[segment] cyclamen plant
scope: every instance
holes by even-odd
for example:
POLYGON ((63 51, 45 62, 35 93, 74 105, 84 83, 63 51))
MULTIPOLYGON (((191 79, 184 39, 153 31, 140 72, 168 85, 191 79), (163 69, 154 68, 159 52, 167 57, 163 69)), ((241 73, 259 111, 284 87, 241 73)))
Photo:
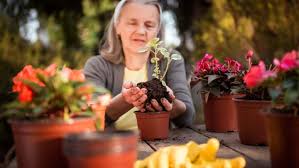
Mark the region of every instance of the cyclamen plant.
POLYGON ((209 98, 210 93, 215 96, 219 97, 219 96, 239 93, 240 91, 244 89, 242 78, 244 74, 242 70, 242 65, 237 61, 230 58, 225 58, 224 64, 220 63, 218 59, 214 58, 214 56, 210 54, 206 54, 203 58, 197 62, 195 67, 194 74, 192 78, 191 85, 196 85, 199 81, 202 85, 200 92, 204 95, 205 101, 208 101, 208 96, 209 98))
POLYGON ((274 111, 283 112, 289 112, 295 114, 293 115, 298 115, 299 105, 299 55, 297 51, 292 51, 285 54, 281 60, 274 58, 273 62, 275 66, 273 70, 266 70, 263 61, 260 61, 259 66, 253 66, 246 76, 245 81, 248 88, 254 88, 262 86, 268 88, 269 93, 271 97, 273 104, 274 111))
MULTIPOLYGON (((241 99, 252 100, 269 100, 271 99, 268 93, 267 87, 261 86, 253 88, 249 86, 251 85, 247 85, 243 93, 246 95, 241 99)), ((254 54, 255 53, 251 50, 249 50, 246 55, 245 57, 248 63, 248 70, 247 70, 243 79, 245 83, 248 82, 248 79, 252 78, 252 75, 255 75, 258 74, 261 69, 266 70, 266 67, 264 63, 262 62, 260 62, 258 66, 253 66, 252 68, 252 58, 254 54)), ((269 72, 271 72, 270 70, 269 72)))

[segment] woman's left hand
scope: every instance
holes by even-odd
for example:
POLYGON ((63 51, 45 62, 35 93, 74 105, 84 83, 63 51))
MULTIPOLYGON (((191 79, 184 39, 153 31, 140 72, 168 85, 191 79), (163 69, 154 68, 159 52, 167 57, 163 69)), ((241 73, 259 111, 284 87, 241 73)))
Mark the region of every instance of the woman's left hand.
MULTIPOLYGON (((161 111, 163 110, 163 106, 162 108, 157 101, 158 100, 152 99, 151 104, 147 104, 145 107, 147 111, 161 111)), ((169 102, 166 98, 163 98, 160 100, 166 111, 171 111, 173 107, 173 104, 169 102)), ((173 103, 173 101, 175 98, 175 97, 172 90, 167 86, 166 85, 167 89, 167 90, 172 101, 173 103)), ((145 109, 144 110, 145 112, 145 109)))

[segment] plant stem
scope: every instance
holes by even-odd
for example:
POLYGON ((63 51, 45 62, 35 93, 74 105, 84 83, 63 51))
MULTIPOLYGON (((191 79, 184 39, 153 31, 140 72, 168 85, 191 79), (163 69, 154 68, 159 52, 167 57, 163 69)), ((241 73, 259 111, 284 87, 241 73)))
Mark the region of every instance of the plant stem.
POLYGON ((64 121, 65 121, 69 120, 70 116, 69 118, 69 110, 67 106, 65 106, 64 109, 64 117, 63 115, 64 121))
POLYGON ((172 59, 167 58, 167 64, 165 69, 163 73, 163 75, 160 80, 162 81, 164 78, 166 74, 166 73, 168 70, 171 60, 172 59))

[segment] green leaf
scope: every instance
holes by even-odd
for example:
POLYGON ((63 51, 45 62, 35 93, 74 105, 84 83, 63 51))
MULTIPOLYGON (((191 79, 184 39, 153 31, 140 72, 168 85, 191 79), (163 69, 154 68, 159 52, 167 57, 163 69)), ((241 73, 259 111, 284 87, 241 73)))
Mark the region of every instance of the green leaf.
POLYGON ((42 87, 35 83, 31 81, 26 79, 22 79, 22 81, 24 84, 29 86, 33 91, 37 93, 37 92, 41 92, 39 91, 43 88, 42 87))
POLYGON ((161 80, 162 85, 166 87, 166 82, 163 80, 161 80))
POLYGON ((158 75, 154 73, 151 75, 156 78, 158 78, 158 75))
POLYGON ((95 87, 95 93, 109 93, 111 92, 107 89, 103 87, 95 87))
POLYGON ((163 41, 159 41, 159 40, 158 38, 159 43, 158 41, 157 46, 161 46, 159 45, 163 44, 163 41))
POLYGON ((231 94, 236 94, 240 93, 242 89, 238 88, 231 88, 231 94))
POLYGON ((138 50, 139 53, 143 53, 149 51, 149 48, 147 47, 145 47, 138 50))
POLYGON ((294 83, 296 82, 290 79, 287 79, 283 81, 282 86, 284 89, 290 88, 294 87, 296 83, 294 83))
POLYGON ((207 75, 208 77, 208 84, 209 84, 215 80, 221 77, 222 76, 216 75, 207 75))
POLYGON ((151 39, 147 45, 147 47, 153 48, 157 47, 158 41, 161 39, 157 38, 153 38, 152 41, 151 39))
POLYGON ((172 54, 171 57, 172 60, 181 60, 182 58, 183 57, 179 54, 172 54))
POLYGON ((285 102, 290 105, 291 104, 295 103, 297 100, 299 96, 299 95, 298 91, 294 90, 288 90, 285 92, 284 101, 285 102))
POLYGON ((153 64, 159 61, 159 59, 160 58, 154 57, 152 58, 151 59, 151 63, 153 64))
POLYGON ((227 79, 230 79, 236 77, 237 75, 233 73, 226 73, 227 77, 227 79))
POLYGON ((279 96, 281 94, 281 90, 272 88, 269 88, 268 91, 269 94, 272 99, 272 100, 276 100, 279 96))
POLYGON ((166 48, 160 48, 159 50, 162 55, 167 58, 167 56, 168 58, 170 54, 166 48))
POLYGON ((214 87, 212 88, 211 88, 210 92, 215 96, 219 97, 221 95, 220 90, 220 88, 218 87, 214 87))

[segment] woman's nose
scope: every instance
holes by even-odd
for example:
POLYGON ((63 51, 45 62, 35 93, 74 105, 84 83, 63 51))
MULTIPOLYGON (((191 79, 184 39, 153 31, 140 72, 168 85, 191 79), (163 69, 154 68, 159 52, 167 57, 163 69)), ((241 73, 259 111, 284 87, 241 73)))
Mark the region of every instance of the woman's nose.
POLYGON ((145 26, 138 26, 137 32, 138 34, 142 34, 142 35, 146 34, 146 30, 145 26))

